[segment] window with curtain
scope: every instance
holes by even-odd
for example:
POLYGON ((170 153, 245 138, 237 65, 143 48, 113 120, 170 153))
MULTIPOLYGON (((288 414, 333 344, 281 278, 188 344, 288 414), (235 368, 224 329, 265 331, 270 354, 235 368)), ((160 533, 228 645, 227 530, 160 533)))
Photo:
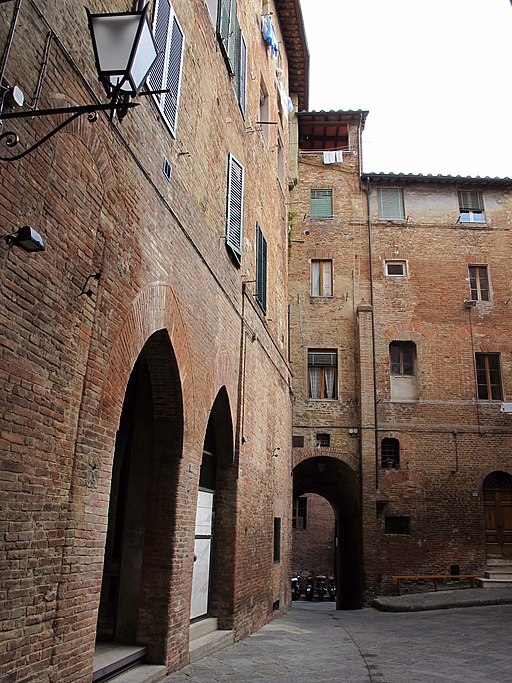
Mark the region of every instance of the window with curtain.
POLYGON ((310 196, 310 218, 333 218, 333 212, 332 189, 312 189, 310 196))
POLYGON ((485 221, 484 207, 482 194, 480 191, 472 190, 458 190, 459 209, 460 213, 459 220, 462 223, 484 223, 485 221))
POLYGON ((337 398, 337 350, 330 350, 312 349, 308 351, 308 392, 309 398, 316 399, 333 399, 337 398))
POLYGON ((184 35, 174 12, 172 5, 169 0, 157 0, 154 13, 153 30, 154 37, 158 52, 157 58, 148 77, 148 83, 152 91, 167 90, 168 92, 153 95, 159 109, 173 136, 176 136, 178 112, 184 49, 184 35))
POLYGON ((378 204, 379 218, 390 220, 401 220, 405 218, 403 191, 403 189, 394 187, 395 188, 378 188, 378 204))
POLYGON ((471 265, 468 267, 469 271, 469 277, 471 293, 471 300, 478 301, 490 301, 490 294, 488 273, 488 269, 486 265, 471 265))
POLYGON ((496 353, 475 353, 475 359, 477 378, 478 398, 482 400, 502 400, 501 376, 500 367, 500 354, 496 353))
POLYGON ((311 296, 316 297, 332 297, 332 260, 311 260, 311 296))

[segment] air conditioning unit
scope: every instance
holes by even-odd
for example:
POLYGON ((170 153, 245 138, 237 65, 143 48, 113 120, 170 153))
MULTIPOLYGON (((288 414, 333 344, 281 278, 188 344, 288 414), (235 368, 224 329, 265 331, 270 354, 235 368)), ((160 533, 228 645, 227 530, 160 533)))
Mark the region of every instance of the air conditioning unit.
POLYGON ((506 413, 512 413, 512 403, 507 402, 503 402, 502 404, 501 402, 501 409, 500 407, 501 412, 506 413))

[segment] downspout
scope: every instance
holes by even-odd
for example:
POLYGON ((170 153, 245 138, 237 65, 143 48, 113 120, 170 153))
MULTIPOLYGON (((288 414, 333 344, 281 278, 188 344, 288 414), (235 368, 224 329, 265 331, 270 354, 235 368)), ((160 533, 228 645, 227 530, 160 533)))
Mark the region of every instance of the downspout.
POLYGON ((369 263, 370 289, 371 317, 372 341, 373 373, 374 412, 375 470, 376 490, 379 486, 378 430, 378 411, 377 388, 376 357, 376 350, 374 296, 374 284, 373 273, 372 254, 373 250, 372 243, 372 228, 370 210, 370 183, 367 179, 366 187, 363 189, 366 195, 367 211, 368 239, 369 263))

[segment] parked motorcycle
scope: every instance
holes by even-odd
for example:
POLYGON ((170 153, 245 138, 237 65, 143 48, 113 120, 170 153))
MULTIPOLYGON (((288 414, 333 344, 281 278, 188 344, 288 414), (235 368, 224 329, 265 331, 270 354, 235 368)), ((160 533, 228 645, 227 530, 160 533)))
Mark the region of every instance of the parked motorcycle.
POLYGON ((294 575, 291 580, 291 586, 292 600, 298 600, 300 597, 302 593, 300 585, 298 576, 294 575))
POLYGON ((310 601, 313 600, 314 594, 315 593, 314 578, 313 576, 309 576, 307 580, 307 583, 305 589, 305 596, 306 600, 310 601))
POLYGON ((329 582, 327 588, 329 595, 329 599, 332 600, 336 600, 336 585, 334 577, 330 577, 329 582))
POLYGON ((316 593, 319 600, 322 601, 327 592, 327 586, 328 582, 327 580, 327 576, 323 575, 317 575, 315 578, 316 589, 316 593))

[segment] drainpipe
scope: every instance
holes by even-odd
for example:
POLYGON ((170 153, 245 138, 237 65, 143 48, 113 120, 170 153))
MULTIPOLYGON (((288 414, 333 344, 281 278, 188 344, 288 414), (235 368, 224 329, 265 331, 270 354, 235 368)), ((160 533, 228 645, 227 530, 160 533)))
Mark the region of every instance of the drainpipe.
POLYGON ((366 195, 367 218, 368 232, 368 242, 369 262, 371 317, 372 339, 373 372, 374 394, 374 427, 375 435, 374 439, 375 443, 375 468, 376 488, 378 491, 379 485, 379 471, 378 448, 378 411, 377 388, 376 357, 375 317, 374 285, 372 257, 372 228, 370 212, 370 183, 367 179, 366 187, 362 189, 366 195))

